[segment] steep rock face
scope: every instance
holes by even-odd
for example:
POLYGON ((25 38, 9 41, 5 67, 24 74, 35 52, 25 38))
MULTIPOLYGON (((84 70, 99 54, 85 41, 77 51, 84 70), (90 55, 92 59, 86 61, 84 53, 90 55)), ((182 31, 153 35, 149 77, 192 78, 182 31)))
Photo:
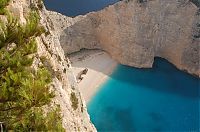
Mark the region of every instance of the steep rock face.
MULTIPOLYGON (((64 52, 60 45, 58 34, 55 30, 57 28, 52 25, 51 19, 48 16, 48 11, 44 8, 39 8, 39 14, 41 18, 40 22, 46 29, 47 33, 37 38, 38 47, 38 51, 34 60, 33 67, 36 68, 42 64, 48 68, 53 74, 53 80, 50 87, 55 91, 56 96, 52 102, 52 106, 58 104, 59 104, 61 108, 61 112, 63 123, 64 128, 68 131, 72 132, 73 131, 97 131, 93 125, 90 121, 87 111, 85 103, 81 96, 74 76, 72 72, 70 64, 68 59, 64 57, 64 52), (78 106, 76 110, 72 106, 72 102, 70 98, 71 97, 71 93, 75 93, 75 95, 78 100, 78 106), (45 57, 48 60, 41 60, 45 57)), ((25 23, 26 21, 25 17, 28 13, 32 5, 39 6, 36 0, 32 1, 24 0, 12 0, 8 8, 12 12, 15 17, 19 18, 21 23, 25 23)), ((45 108, 48 110, 48 107, 45 108)))
POLYGON ((198 24, 200 15, 197 15, 198 8, 188 0, 147 0, 143 1, 131 0, 128 0, 119 2, 100 11, 90 13, 84 16, 79 16, 74 19, 54 13, 50 13, 50 17, 53 21, 53 24, 62 25, 59 29, 60 37, 60 41, 65 52, 70 53, 78 51, 83 48, 92 49, 101 49, 107 51, 114 59, 123 64, 136 67, 152 67, 155 56, 161 57, 166 59, 175 65, 181 70, 185 70, 192 74, 199 76, 200 72, 200 67, 199 62, 200 55, 199 51, 200 43, 199 37, 194 35, 195 32, 199 33, 198 24), (59 19, 57 18, 65 18, 65 20, 58 21, 59 19), (56 15, 57 19, 54 19, 56 15))

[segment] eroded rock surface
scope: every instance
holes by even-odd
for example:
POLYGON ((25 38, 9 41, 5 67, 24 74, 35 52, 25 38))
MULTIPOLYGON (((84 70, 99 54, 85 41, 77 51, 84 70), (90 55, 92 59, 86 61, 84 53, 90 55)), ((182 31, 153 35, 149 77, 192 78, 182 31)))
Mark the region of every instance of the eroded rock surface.
POLYGON ((52 20, 54 25, 61 25, 59 29, 60 38, 60 42, 63 48, 66 53, 72 53, 78 51, 83 48, 90 49, 101 49, 106 51, 115 59, 122 64, 137 67, 152 67, 154 57, 161 57, 166 59, 182 70, 185 70, 190 73, 199 76, 200 72, 200 67, 199 63, 200 59, 200 54, 199 25, 200 17, 198 14, 198 8, 193 3, 188 0, 147 0, 143 1, 133 0, 124 0, 97 12, 93 12, 83 16, 79 16, 75 18, 69 18, 57 13, 50 13, 50 17, 52 20), (57 21, 61 18, 66 20, 57 21), (56 15, 58 19, 54 19, 56 15))

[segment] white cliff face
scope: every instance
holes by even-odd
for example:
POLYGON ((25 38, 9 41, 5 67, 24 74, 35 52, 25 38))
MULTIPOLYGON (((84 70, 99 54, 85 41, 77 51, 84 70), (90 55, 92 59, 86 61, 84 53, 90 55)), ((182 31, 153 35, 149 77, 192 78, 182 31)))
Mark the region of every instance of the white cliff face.
POLYGON ((78 51, 83 48, 90 49, 101 49, 107 51, 114 59, 123 64, 136 67, 152 67, 154 57, 161 57, 166 59, 182 70, 185 70, 190 73, 199 76, 200 72, 200 67, 199 63, 200 59, 200 41, 198 37, 194 37, 195 32, 199 33, 199 27, 197 27, 200 17, 197 13, 198 9, 195 5, 188 0, 148 0, 145 2, 139 2, 136 0, 125 0, 108 7, 100 11, 90 13, 84 16, 80 16, 73 18, 66 17, 56 13, 49 13, 54 25, 62 25, 58 28, 60 36, 60 42, 63 48, 66 53, 72 53, 78 51), (58 19, 54 19, 56 15, 58 19))
MULTIPOLYGON (((64 128, 68 131, 72 132, 73 131, 90 131, 95 132, 96 130, 92 123, 90 121, 89 117, 84 100, 83 100, 79 91, 77 85, 76 81, 71 69, 70 63, 67 58, 65 58, 64 52, 61 47, 59 39, 58 32, 55 31, 56 27, 52 25, 52 22, 48 15, 48 10, 47 12, 44 8, 39 10, 39 12, 41 19, 40 23, 46 28, 48 34, 44 34, 37 38, 38 46, 38 51, 35 58, 33 67, 37 68, 42 63, 52 72, 53 76, 53 81, 51 84, 51 89, 55 90, 56 97, 53 99, 52 104, 53 105, 59 104, 61 108, 61 112, 63 123, 64 128), (75 93, 75 95, 78 100, 78 105, 77 109, 73 109, 72 104, 71 98, 71 93, 75 93), (47 60, 41 60, 44 56, 47 60)), ((8 7, 15 17, 19 18, 22 24, 26 22, 25 17, 29 11, 31 3, 27 0, 13 0, 8 7)), ((36 0, 31 4, 37 5, 36 0)), ((47 109, 48 111, 48 106, 47 109)))

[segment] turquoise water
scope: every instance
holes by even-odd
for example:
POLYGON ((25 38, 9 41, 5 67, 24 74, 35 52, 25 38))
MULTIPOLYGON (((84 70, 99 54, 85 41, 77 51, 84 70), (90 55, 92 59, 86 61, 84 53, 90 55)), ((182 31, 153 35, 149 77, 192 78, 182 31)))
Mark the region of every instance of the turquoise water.
POLYGON ((44 0, 44 3, 47 9, 50 10, 56 11, 61 13, 67 16, 69 16, 73 17, 79 15, 83 15, 87 13, 92 11, 96 11, 102 9, 107 6, 115 3, 120 0, 44 0))
POLYGON ((161 131, 178 132, 200 131, 199 127, 200 125, 200 118, 199 114, 200 106, 200 88, 199 83, 200 79, 194 77, 178 70, 171 64, 165 60, 160 58, 156 58, 152 69, 139 69, 121 65, 118 66, 115 72, 111 75, 111 79, 109 79, 106 83, 102 85, 100 90, 88 105, 88 111, 90 115, 92 121, 96 127, 98 131, 108 132, 112 131, 117 132, 124 132, 128 131, 137 132, 146 132, 153 131, 157 132, 161 131))

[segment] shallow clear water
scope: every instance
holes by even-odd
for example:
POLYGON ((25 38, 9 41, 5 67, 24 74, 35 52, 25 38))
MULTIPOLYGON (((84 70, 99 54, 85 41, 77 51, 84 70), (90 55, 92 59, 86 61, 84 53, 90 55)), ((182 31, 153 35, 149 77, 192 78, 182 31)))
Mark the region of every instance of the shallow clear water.
POLYGON ((156 58, 154 65, 152 69, 139 69, 121 65, 118 66, 115 72, 111 75, 111 79, 109 79, 106 83, 102 85, 100 91, 96 94, 88 105, 88 111, 90 115, 92 121, 96 127, 98 131, 119 131, 123 132, 128 131, 174 131, 199 131, 200 121, 199 123, 200 118, 199 114, 200 106, 200 88, 199 83, 200 79, 194 77, 178 70, 171 64, 164 59, 156 58))
POLYGON ((92 11, 96 11, 102 9, 107 6, 115 3, 120 0, 44 0, 45 5, 48 10, 51 10, 59 12, 67 16, 69 16, 73 17, 79 15, 83 15, 87 13, 92 11))

